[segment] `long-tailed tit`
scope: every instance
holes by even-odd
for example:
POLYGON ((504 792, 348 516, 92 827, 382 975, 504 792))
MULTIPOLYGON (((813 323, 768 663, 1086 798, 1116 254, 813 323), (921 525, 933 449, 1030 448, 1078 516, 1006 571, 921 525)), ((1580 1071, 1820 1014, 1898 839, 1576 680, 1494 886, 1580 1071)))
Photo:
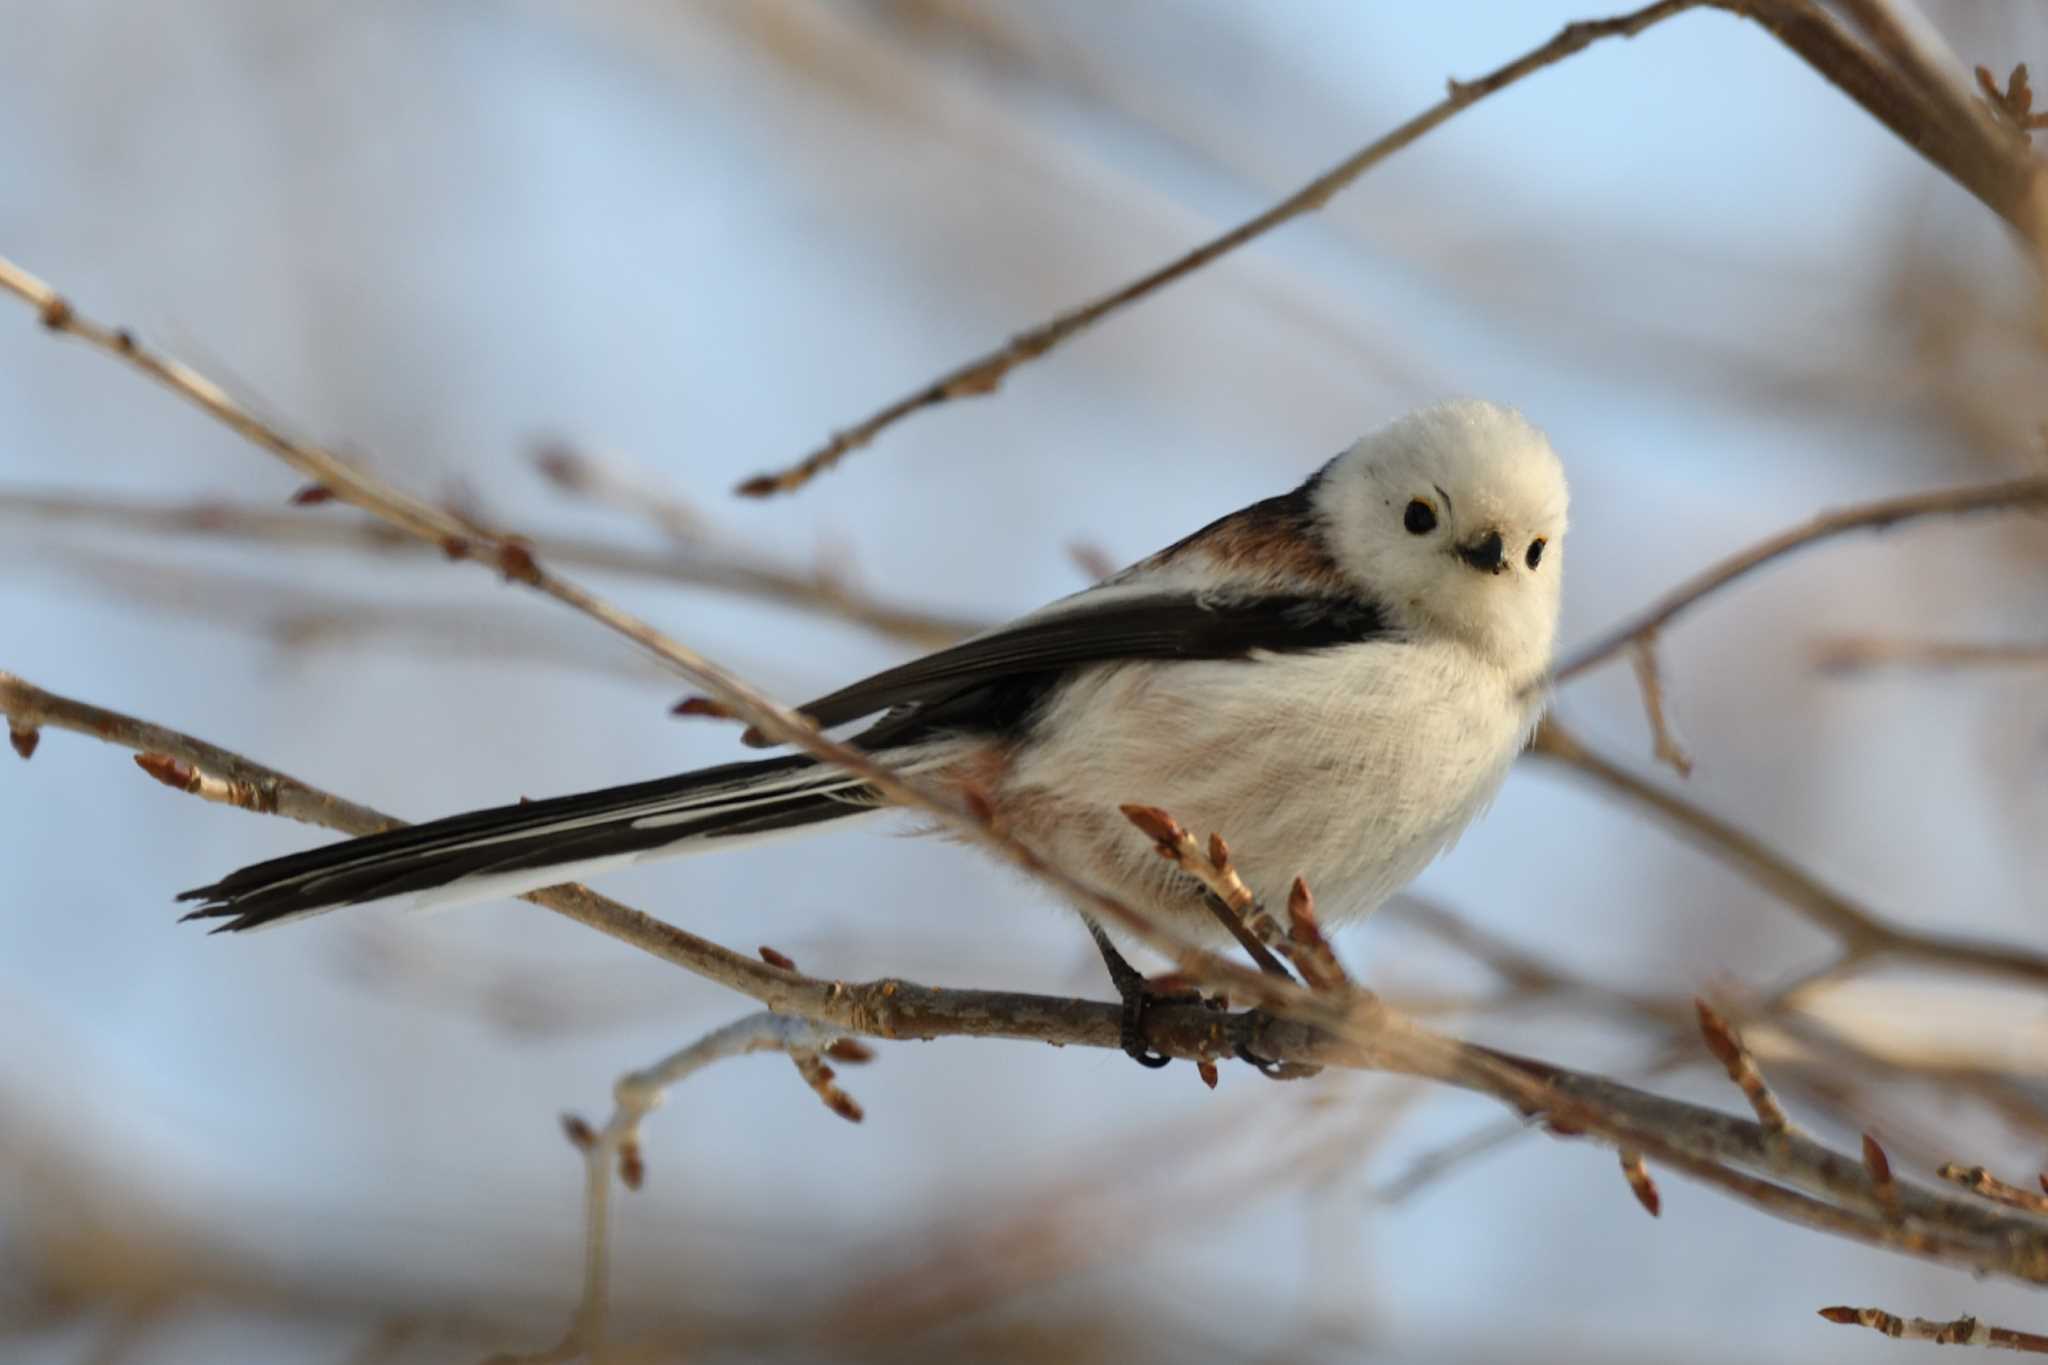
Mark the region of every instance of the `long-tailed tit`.
MULTIPOLYGON (((1216 931, 1197 884, 1156 855, 1150 840, 1118 815, 1125 802, 1165 807, 1191 830, 1224 832, 1247 884, 1267 896, 1304 875, 1328 918, 1363 915, 1416 875, 1489 803, 1541 715, 1558 611, 1568 493, 1560 464, 1543 435, 1515 412, 1484 401, 1456 401, 1419 410, 1360 440, 1289 493, 1238 510, 1097 585, 984 634, 842 688, 800 709, 827 728, 880 715, 853 743, 928 783, 970 784, 989 799, 998 821, 1041 856, 1112 896, 1196 934, 1216 931)), ((876 813, 878 803, 861 779, 801 755, 723 765, 640 783, 457 815, 258 863, 179 897, 204 903, 190 915, 235 931, 389 897, 439 905, 514 894, 628 865, 876 813)))

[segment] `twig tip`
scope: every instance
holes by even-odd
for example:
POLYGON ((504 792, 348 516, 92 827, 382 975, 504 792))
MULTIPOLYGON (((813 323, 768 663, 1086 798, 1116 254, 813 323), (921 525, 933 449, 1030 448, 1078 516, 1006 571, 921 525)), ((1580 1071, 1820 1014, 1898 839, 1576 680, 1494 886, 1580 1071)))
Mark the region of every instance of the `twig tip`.
POLYGON ((675 703, 670 709, 670 715, 677 717, 702 717, 725 720, 737 719, 736 713, 725 704, 712 698, 703 696, 689 696, 675 703))
POLYGON ((577 1150, 587 1152, 597 1143, 597 1135, 587 1121, 577 1114, 570 1112, 565 1112, 559 1117, 565 1137, 577 1150))
POLYGON ((1643 1209, 1654 1219, 1661 1215, 1661 1195, 1640 1153, 1631 1149, 1621 1149, 1618 1154, 1621 1169, 1632 1192, 1643 1209))
POLYGON ((18 756, 25 761, 32 757, 40 743, 41 733, 39 728, 33 725, 10 724, 8 731, 9 743, 18 756))

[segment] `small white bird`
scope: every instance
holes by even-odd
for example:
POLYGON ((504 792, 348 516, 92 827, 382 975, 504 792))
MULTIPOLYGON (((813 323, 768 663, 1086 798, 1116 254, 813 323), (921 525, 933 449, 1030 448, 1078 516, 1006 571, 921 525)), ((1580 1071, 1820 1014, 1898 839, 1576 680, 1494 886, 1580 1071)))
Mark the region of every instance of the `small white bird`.
MULTIPOLYGON (((1542 434, 1511 409, 1472 399, 1423 408, 1360 440, 1292 491, 1235 512, 1095 586, 989 632, 850 685, 800 709, 828 728, 880 713, 852 742, 925 781, 971 785, 988 798, 1001 825, 1046 859, 1105 892, 1194 934, 1216 933, 1199 885, 1155 854, 1151 841, 1118 814, 1127 802, 1164 807, 1192 831, 1224 833, 1247 884, 1268 898, 1305 876, 1327 920, 1365 914, 1414 877, 1488 805, 1541 716, 1558 612, 1568 494, 1560 463, 1542 434)), ((476 811, 259 863, 179 898, 205 902, 187 918, 225 918, 232 931, 400 895, 434 905, 511 895, 609 869, 878 811, 862 780, 801 755, 730 764, 622 787, 476 811)))

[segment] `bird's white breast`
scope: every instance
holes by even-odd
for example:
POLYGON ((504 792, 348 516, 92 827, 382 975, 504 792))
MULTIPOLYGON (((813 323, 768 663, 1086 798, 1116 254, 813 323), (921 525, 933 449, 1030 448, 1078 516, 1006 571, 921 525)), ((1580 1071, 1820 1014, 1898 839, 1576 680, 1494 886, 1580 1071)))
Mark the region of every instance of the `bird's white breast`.
POLYGON ((1093 670, 1063 688, 1002 782, 1002 804, 1022 835, 1046 855, 1108 890, 1169 914, 1197 912, 1188 884, 1117 812, 1125 802, 1163 806, 1199 838, 1220 832, 1253 892, 1277 907, 1295 875, 1305 876, 1326 919, 1364 914, 1416 875, 1491 801, 1540 710, 1501 672, 1458 643, 1387 641, 1251 660, 1119 665, 1093 670))

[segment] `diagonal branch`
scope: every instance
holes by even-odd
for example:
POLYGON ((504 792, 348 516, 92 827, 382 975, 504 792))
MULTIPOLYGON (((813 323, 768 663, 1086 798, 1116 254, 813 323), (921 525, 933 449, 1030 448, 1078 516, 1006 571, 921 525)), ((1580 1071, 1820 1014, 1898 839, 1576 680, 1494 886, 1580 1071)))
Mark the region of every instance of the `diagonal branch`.
POLYGON ((2048 665, 2048 642, 1994 642, 1874 636, 1840 636, 1821 640, 1814 646, 1815 662, 1822 670, 1839 674, 1888 667, 1943 669, 1994 667, 2034 668, 2048 665))
POLYGON ((607 1335, 611 1260, 610 1209, 613 1172, 630 1190, 639 1188, 645 1175, 640 1129, 672 1088, 715 1062, 766 1051, 785 1052, 837 1113, 857 1121, 860 1111, 834 1086, 818 1055, 830 1049, 838 1060, 867 1060, 867 1050, 808 1020, 764 1012, 753 1013, 713 1031, 649 1067, 620 1077, 614 1088, 615 1111, 598 1130, 571 1114, 562 1121, 569 1140, 585 1158, 585 1250, 581 1296, 565 1336, 556 1346, 534 1354, 493 1356, 490 1365, 551 1365, 581 1358, 602 1360, 607 1335))
POLYGON ((1973 1345, 2025 1353, 2048 1354, 2048 1336, 1990 1325, 1970 1316, 1944 1322, 1914 1317, 1908 1319, 1874 1307, 1831 1306, 1817 1310, 1820 1316, 1834 1324, 1864 1326, 1896 1339, 1922 1341, 1943 1345, 1973 1345))
POLYGON ((1537 72, 1609 37, 1632 37, 1660 21, 1697 6, 1705 0, 1661 0, 1620 16, 1570 23, 1548 42, 1471 82, 1449 80, 1446 97, 1349 156, 1263 212, 1126 285, 1020 333, 994 351, 960 365, 842 431, 794 465, 748 479, 736 490, 743 495, 760 497, 795 491, 900 421, 924 410, 960 399, 985 396, 996 391, 1014 368, 1038 359, 1103 320, 1291 220, 1317 210, 1373 168, 1467 108, 1537 72))
MULTIPOLYGON (((831 619, 851 621, 883 635, 925 648, 941 646, 985 628, 986 622, 928 611, 857 592, 823 572, 782 563, 726 541, 643 549, 591 538, 558 536, 533 538, 529 548, 542 560, 593 572, 729 592, 831 619)), ((61 492, 0 489, 0 515, 47 525, 69 522, 146 532, 289 548, 358 550, 381 554, 425 554, 435 549, 377 521, 210 499, 180 502, 61 492)))
POLYGON ((1854 505, 1823 513, 1753 545, 1690 578, 1638 615, 1570 654, 1553 669, 1552 678, 1563 682, 1609 659, 1639 641, 1649 639, 1683 613, 1735 581, 1794 552, 1827 539, 1858 531, 1883 530, 1904 522, 1931 517, 2048 508, 2048 478, 2037 477, 1931 491, 1854 505))
POLYGON ((1853 901, 1751 835, 1625 769, 1594 751, 1553 717, 1545 720, 1530 751, 1536 756, 1559 763, 1660 818, 1683 837, 1725 861, 1842 944, 1846 957, 1831 972, 1884 955, 2037 984, 2048 983, 2048 957, 2016 946, 1958 936, 1925 933, 1906 928, 1853 901))
POLYGON ((1812 0, 1710 0, 1715 7, 1757 21, 1780 42, 1912 148, 2039 247, 2048 228, 2048 204, 2040 162, 2029 153, 2024 141, 2001 137, 1995 127, 1970 106, 1949 74, 1939 71, 1926 45, 1912 30, 1925 26, 1908 22, 1885 0, 1844 0, 1843 7, 1871 40, 1860 42, 1847 26, 1812 0))
POLYGON ((995 392, 1013 370, 1040 358, 1105 319, 1293 219, 1318 210, 1369 170, 1477 102, 1608 37, 1630 37, 1685 10, 1707 6, 1756 21, 1811 68, 2042 249, 2048 247, 2048 178, 2022 138, 2004 137, 1931 52, 1924 25, 1882 0, 1844 0, 1871 42, 1866 44, 1813 0, 1662 0, 1623 15, 1569 24, 1548 42, 1475 81, 1450 80, 1446 97, 1361 149, 1255 217, 1125 285, 1017 334, 999 348, 957 366, 840 432, 792 466, 750 477, 736 491, 757 498, 795 491, 904 419, 930 408, 995 392))

